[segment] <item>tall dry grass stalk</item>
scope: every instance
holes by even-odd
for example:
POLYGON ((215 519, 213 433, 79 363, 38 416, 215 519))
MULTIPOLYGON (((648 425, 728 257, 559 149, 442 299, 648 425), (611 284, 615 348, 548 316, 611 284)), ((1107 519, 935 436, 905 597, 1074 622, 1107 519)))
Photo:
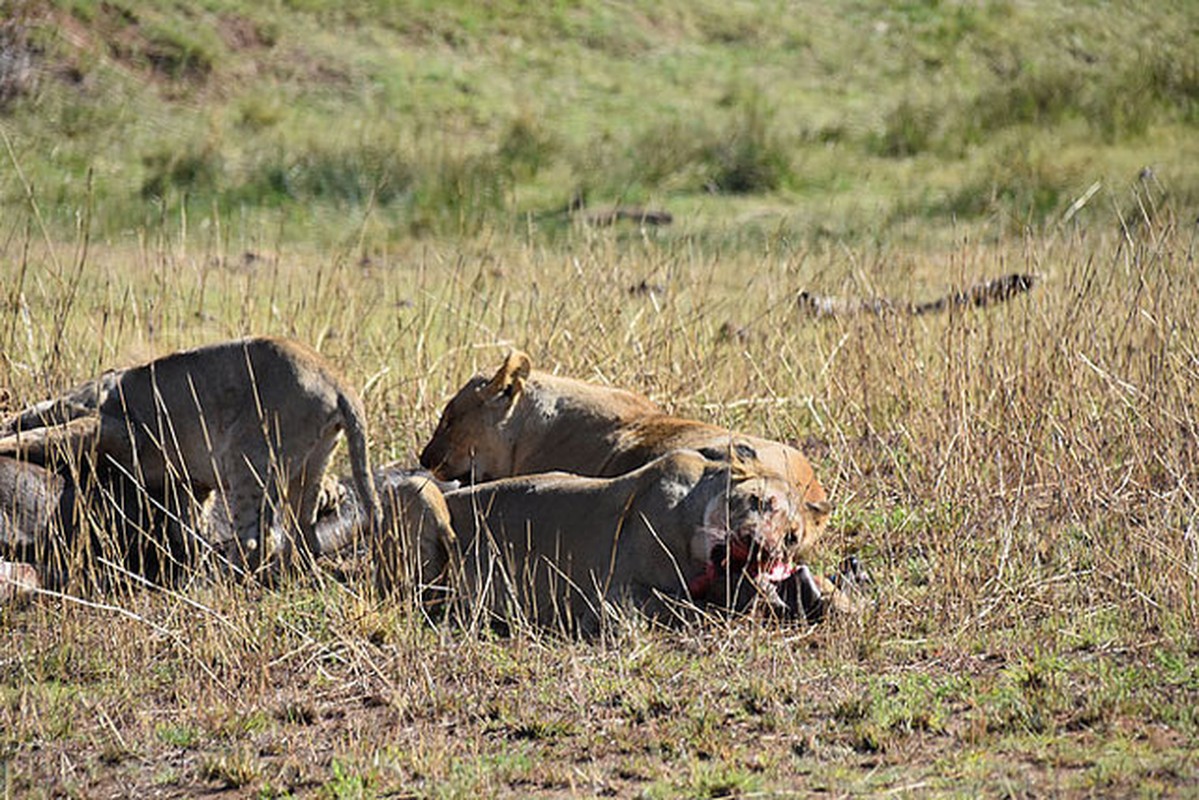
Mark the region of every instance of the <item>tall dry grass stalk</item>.
MULTIPOLYGON (((0 724, 17 785, 88 786, 88 778, 65 776, 24 743, 42 741, 50 752, 110 753, 95 774, 120 774, 131 751, 157 760, 177 738, 205 756, 163 778, 170 785, 296 786, 339 779, 328 759, 307 758, 330 747, 373 787, 446 784, 466 793, 553 779, 545 762, 605 734, 621 744, 592 744, 598 773, 645 738, 627 720, 655 720, 687 747, 733 741, 720 725, 721 683, 788 737, 825 736, 854 748, 901 734, 876 718, 884 700, 849 701, 917 659, 936 676, 984 651, 1022 662, 1017 692, 1033 692, 1041 652, 1068 660, 1081 650, 1158 670, 1148 652, 1194 652, 1199 606, 1197 368, 1195 238, 1172 214, 1143 214, 1136 224, 1049 232, 1017 241, 969 242, 933 253, 789 246, 754 253, 616 232, 578 231, 552 246, 501 237, 375 245, 369 228, 345 254, 316 254, 264 235, 260 241, 228 242, 201 219, 161 240, 93 242, 76 270, 63 271, 47 243, 16 228, 0 246, 2 282, 0 407, 14 409, 112 366, 225 337, 250 333, 292 335, 316 345, 366 391, 375 462, 413 461, 445 399, 474 372, 494 369, 509 346, 529 351, 537 367, 639 390, 676 412, 806 447, 837 505, 824 560, 856 551, 876 579, 877 603, 861 620, 835 622, 815 631, 728 620, 666 633, 632 619, 596 643, 578 643, 529 628, 497 641, 487 629, 430 625, 412 605, 376 603, 361 564, 347 563, 345 582, 324 568, 276 587, 210 579, 170 589, 101 593, 85 604, 49 597, 3 615, 0 724), (801 288, 921 299, 1012 270, 1043 275, 1033 294, 1002 306, 930 316, 805 318, 794 299, 801 288), (529 762, 506 761, 490 730, 541 754, 529 762), (830 728, 801 711, 812 703, 830 728)), ((960 700, 926 729, 986 740, 1016 730, 1064 731, 1075 697, 1124 698, 1092 711, 1098 720, 1177 702, 1174 685, 1151 679, 1131 687, 1081 666, 1024 705, 1004 695, 1008 672, 936 685, 960 700), (1048 723, 1026 715, 1044 702, 1048 723)), ((659 750, 641 768, 651 779, 673 780, 659 750)), ((1194 736, 1186 715, 1163 722, 1194 736)))

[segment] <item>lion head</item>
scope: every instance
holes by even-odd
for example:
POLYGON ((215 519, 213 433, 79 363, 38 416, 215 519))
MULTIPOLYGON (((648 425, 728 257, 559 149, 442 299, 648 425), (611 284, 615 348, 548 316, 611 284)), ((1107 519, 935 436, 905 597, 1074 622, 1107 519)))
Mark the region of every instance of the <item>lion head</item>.
POLYGON ((522 392, 531 369, 530 359, 522 352, 511 353, 494 376, 476 375, 450 400, 443 412, 433 436, 420 454, 420 464, 442 480, 467 482, 505 476, 512 473, 512 457, 515 444, 514 435, 505 430, 505 424, 522 392))
MULTIPOLYGON (((755 471, 740 461, 728 466, 728 486, 709 500, 703 515, 703 521, 691 543, 693 559, 706 564, 705 570, 687 583, 693 599, 733 606, 743 605, 743 594, 748 588, 749 596, 765 594, 771 604, 779 604, 777 587, 795 572, 806 544, 819 533, 811 530, 814 514, 797 490, 778 476, 755 471)), ((825 502, 819 511, 825 519, 829 510, 825 502)))

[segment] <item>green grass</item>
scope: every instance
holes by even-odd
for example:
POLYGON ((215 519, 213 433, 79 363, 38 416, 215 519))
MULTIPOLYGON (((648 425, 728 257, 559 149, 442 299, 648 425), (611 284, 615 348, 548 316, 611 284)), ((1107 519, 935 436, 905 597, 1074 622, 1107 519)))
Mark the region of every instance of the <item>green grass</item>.
MULTIPOLYGON (((97 228, 104 237, 161 225, 165 208, 221 217, 224 230, 246 235, 282 218, 292 235, 329 244, 346 213, 366 213, 399 235, 453 235, 526 229, 530 214, 552 231, 562 223, 553 213, 582 189, 593 203, 648 202, 669 206, 682 219, 707 227, 739 214, 736 197, 750 194, 765 204, 740 225, 842 239, 935 240, 967 226, 987 233, 1052 223, 1097 179, 1114 192, 1150 164, 1182 199, 1199 195, 1193 138, 1185 135, 1199 114, 1199 64, 1192 47, 1199 19, 1187 3, 1054 6, 1050 4, 864 3, 841 9, 774 4, 665 3, 653 7, 585 2, 534 9, 504 5, 292 2, 269 11, 235 0, 201 4, 10 1, 14 13, 5 40, 33 68, 0 75, 8 136, 44 210, 59 231, 70 231, 92 169, 97 228)), ((23 206, 25 188, 5 171, 0 200, 10 210, 23 206)))
POLYGON ((8 3, 0 43, 38 68, 1 72, 0 413, 45 397, 102 369, 245 333, 292 335, 316 346, 365 391, 374 461, 414 461, 446 398, 474 371, 493 369, 510 346, 529 351, 538 367, 639 390, 673 411, 804 446, 837 507, 816 568, 856 552, 875 578, 875 604, 860 617, 809 629, 741 619, 664 632, 634 620, 592 643, 521 629, 510 637, 428 624, 406 607, 376 604, 362 563, 349 563, 344 584, 321 571, 274 588, 202 582, 176 592, 121 589, 0 609, 0 786, 10 796, 239 793, 264 797, 717 796, 765 794, 1185 794, 1199 781, 1199 553, 1196 549, 1195 246, 1195 13, 1190 4, 740 4, 282 3, 8 3), (1030 297, 973 314, 809 319, 794 304, 799 290, 926 301, 954 287, 1017 270, 1044 276, 1030 297), (595 206, 640 202, 674 212, 670 229, 584 228, 556 213, 581 189, 595 206))

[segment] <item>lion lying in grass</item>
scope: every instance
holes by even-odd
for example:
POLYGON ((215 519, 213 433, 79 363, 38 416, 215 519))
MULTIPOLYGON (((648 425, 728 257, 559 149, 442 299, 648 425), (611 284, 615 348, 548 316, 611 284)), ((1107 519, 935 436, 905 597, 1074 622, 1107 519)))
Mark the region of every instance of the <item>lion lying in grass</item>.
POLYGON ((131 477, 155 497, 187 492, 196 503, 215 492, 216 512, 235 533, 232 558, 252 571, 275 560, 287 562, 294 552, 289 531, 300 530, 302 543, 311 553, 319 552, 314 526, 320 500, 321 480, 340 429, 346 432, 355 484, 372 519, 377 518, 377 500, 367 454, 365 421, 361 401, 319 354, 292 340, 252 338, 183 351, 136 367, 109 372, 58 397, 33 406, 0 424, 0 456, 14 456, 56 469, 84 458, 94 475, 131 477))
POLYGON ((480 481, 557 470, 594 477, 611 477, 626 473, 674 450, 685 448, 726 455, 734 451, 788 481, 802 499, 799 511, 805 519, 799 553, 809 550, 824 532, 831 507, 810 463, 799 450, 784 444, 729 431, 713 425, 670 416, 646 398, 633 393, 531 370, 531 359, 522 352, 510 353, 494 376, 476 375, 446 405, 436 430, 420 456, 420 464, 444 480, 480 481))
POLYGON ((0 560, 0 604, 30 589, 62 590, 73 579, 94 585, 119 583, 122 571, 135 574, 134 582, 168 583, 194 564, 197 550, 204 547, 190 524, 191 514, 169 509, 165 498, 150 498, 142 487, 122 476, 110 475, 102 479, 84 472, 61 472, 9 457, 0 457, 0 560))
POLYGON ((826 579, 817 579, 795 565, 808 537, 802 497, 783 478, 752 463, 710 459, 699 452, 680 450, 618 477, 596 478, 557 472, 510 478, 440 493, 429 479, 410 476, 379 480, 383 509, 404 508, 401 524, 385 523, 371 545, 378 589, 387 596, 417 575, 423 584, 422 598, 452 596, 468 615, 506 624, 524 622, 571 631, 595 632, 611 614, 632 607, 656 619, 670 619, 693 605, 741 610, 760 603, 784 614, 818 618, 829 605, 847 602, 826 579))

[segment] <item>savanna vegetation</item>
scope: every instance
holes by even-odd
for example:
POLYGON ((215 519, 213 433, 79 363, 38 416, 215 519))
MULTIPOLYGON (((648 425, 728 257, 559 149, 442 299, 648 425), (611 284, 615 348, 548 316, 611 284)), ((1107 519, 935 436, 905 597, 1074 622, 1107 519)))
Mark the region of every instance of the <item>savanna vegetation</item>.
POLYGON ((110 367, 245 333, 297 336, 335 361, 367 400, 374 462, 413 462, 445 399, 475 370, 493 369, 510 346, 527 350, 541 368, 639 390, 673 411, 803 446, 837 506, 816 568, 856 552, 875 579, 867 612, 814 627, 735 618, 669 631, 628 619, 597 641, 429 624, 411 606, 376 601, 364 565, 352 558, 273 587, 205 579, 157 590, 118 575, 111 590, 38 597, 0 613, 0 784, 6 796, 736 796, 801 794, 1184 795, 1199 786, 1199 443, 1196 234, 1199 205, 1199 13, 1191 3, 881 2, 491 3, 0 0, 0 413, 20 407, 110 367), (976 311, 813 319, 795 301, 800 290, 920 301, 1010 271, 1041 276, 1029 296, 976 311), (592 226, 566 209, 579 197, 592 209, 636 206, 670 211, 673 224, 592 226))

